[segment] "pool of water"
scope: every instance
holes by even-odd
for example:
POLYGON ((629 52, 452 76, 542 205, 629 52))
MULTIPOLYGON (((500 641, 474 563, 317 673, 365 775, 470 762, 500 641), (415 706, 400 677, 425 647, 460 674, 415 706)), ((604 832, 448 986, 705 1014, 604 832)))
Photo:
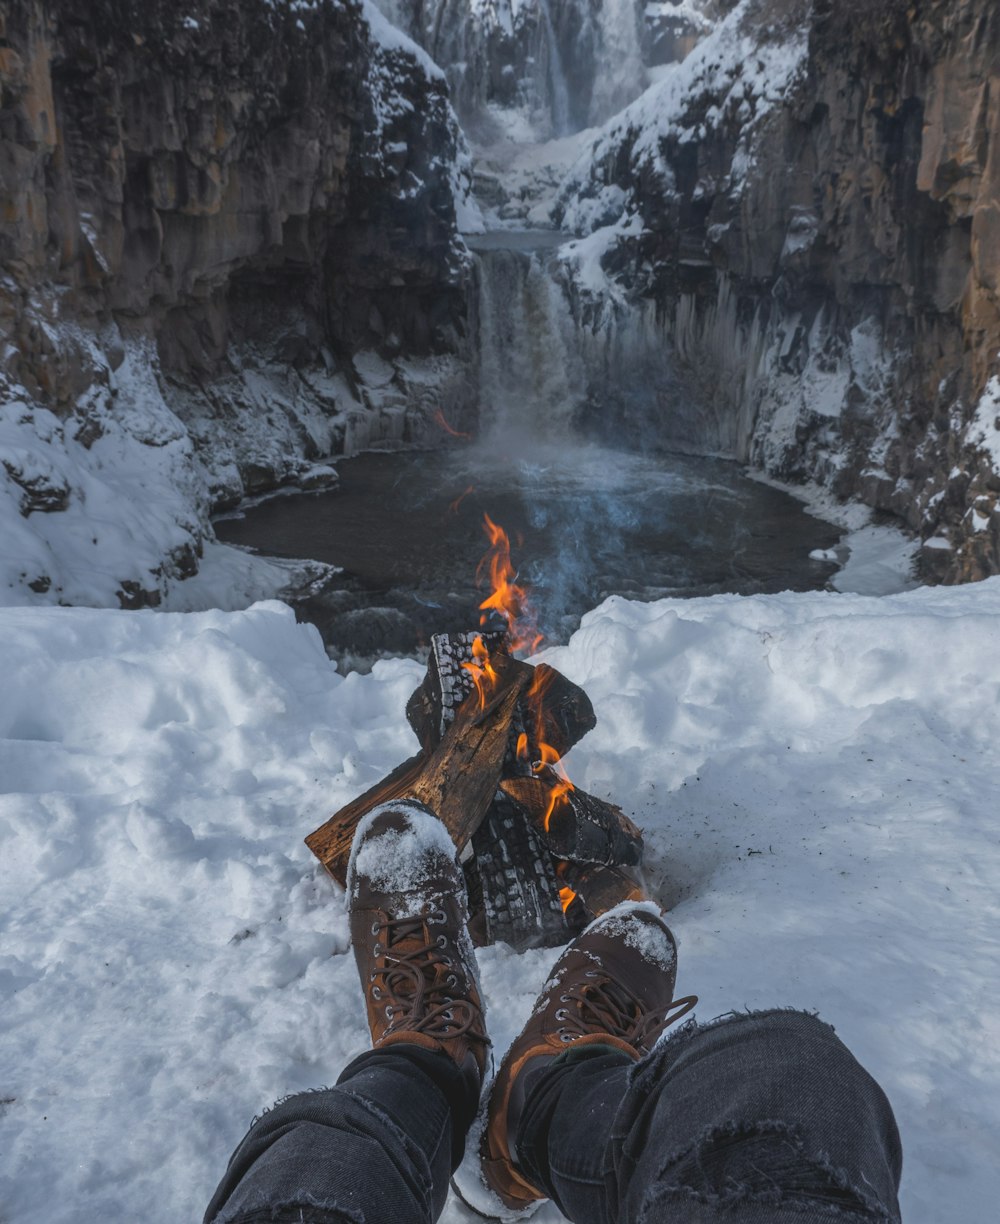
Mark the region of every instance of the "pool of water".
POLYGON ((673 454, 614 453, 598 446, 533 446, 517 454, 473 447, 431 452, 368 453, 339 462, 340 487, 322 494, 279 496, 215 524, 219 538, 276 556, 317 558, 343 569, 333 588, 298 601, 299 614, 318 626, 332 655, 355 667, 382 655, 417 652, 435 632, 468 629, 478 624, 477 564, 489 545, 482 526, 485 513, 509 532, 520 581, 530 586, 540 625, 549 641, 565 640, 585 613, 612 593, 646 601, 661 597, 823 588, 836 566, 808 559, 811 549, 831 548, 841 536, 837 528, 807 514, 795 499, 746 477, 737 464, 673 454))

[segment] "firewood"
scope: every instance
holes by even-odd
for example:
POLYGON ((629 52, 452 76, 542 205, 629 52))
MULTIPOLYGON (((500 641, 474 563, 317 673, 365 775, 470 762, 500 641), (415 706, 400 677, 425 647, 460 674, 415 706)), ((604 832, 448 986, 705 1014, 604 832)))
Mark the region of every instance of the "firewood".
POLYGON ((518 949, 543 946, 555 946, 566 943, 571 933, 558 894, 559 885, 551 856, 546 850, 538 834, 515 803, 500 792, 472 840, 478 879, 478 897, 483 909, 480 943, 505 942, 518 949))
POLYGON ((618 807, 576 788, 561 796, 557 801, 546 830, 545 818, 549 808, 552 788, 561 780, 553 770, 546 769, 530 777, 504 778, 500 788, 520 805, 555 858, 582 863, 637 865, 641 862, 643 842, 640 830, 618 807))
POLYGON ((483 709, 477 693, 470 694, 461 705, 449 729, 432 754, 421 753, 397 768, 383 781, 347 805, 304 840, 334 878, 344 886, 354 832, 361 818, 379 804, 410 795, 427 804, 444 822, 460 851, 464 848, 494 799, 509 746, 511 724, 520 698, 531 677, 532 667, 501 654, 491 660, 497 676, 494 694, 483 709))
POLYGON ((484 709, 480 710, 478 694, 469 694, 459 709, 454 720, 414 785, 412 794, 433 809, 448 829, 458 849, 462 850, 482 821, 496 793, 508 751, 511 725, 522 693, 530 680, 532 669, 508 656, 498 655, 490 659, 499 677, 496 694, 484 709))
MULTIPOLYGON (((424 750, 429 752, 436 746, 452 721, 456 710, 472 687, 470 674, 462 665, 472 660, 472 643, 480 636, 492 659, 498 653, 509 653, 509 641, 502 631, 473 632, 434 635, 425 677, 409 699, 406 710, 407 718, 424 750)), ((524 730, 533 746, 544 741, 562 756, 597 724, 593 707, 585 691, 547 664, 538 664, 533 671, 530 693, 521 704, 516 731, 524 730), (537 712, 540 704, 532 695, 543 694, 544 726, 538 726, 537 712)))
POLYGON ((435 634, 432 639, 426 675, 420 685, 411 696, 406 706, 406 716, 424 751, 430 751, 437 745, 453 721, 458 708, 472 689, 472 679, 463 664, 473 661, 472 647, 475 640, 480 637, 491 657, 498 653, 509 653, 508 639, 503 631, 484 631, 445 634, 435 634))
POLYGON ((549 665, 541 663, 536 666, 531 688, 523 706, 525 729, 530 745, 546 742, 561 758, 591 730, 596 726, 597 719, 591 702, 585 691, 549 665), (543 711, 542 725, 538 725, 537 713, 540 705, 543 711), (535 698, 534 694, 541 694, 541 703, 535 698))
POLYGON ((561 873, 564 885, 572 889, 585 910, 588 921, 600 916, 621 902, 650 900, 640 874, 635 868, 621 866, 591 865, 581 867, 568 863, 561 873))

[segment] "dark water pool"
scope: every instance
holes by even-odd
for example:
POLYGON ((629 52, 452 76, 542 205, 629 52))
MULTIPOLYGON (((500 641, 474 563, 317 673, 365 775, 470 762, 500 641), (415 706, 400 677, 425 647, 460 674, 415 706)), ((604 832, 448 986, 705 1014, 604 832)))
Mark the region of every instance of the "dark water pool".
POLYGON ((383 654, 415 652, 434 632, 470 628, 478 623, 477 563, 487 548, 482 519, 486 512, 509 532, 521 581, 530 584, 542 627, 550 641, 566 640, 583 614, 613 592, 636 599, 822 588, 835 566, 809 559, 810 550, 830 548, 840 539, 838 529, 805 513, 798 501, 746 477, 735 463, 670 454, 621 454, 594 446, 533 448, 527 456, 479 455, 472 448, 430 452, 368 453, 339 463, 340 487, 327 493, 278 497, 216 524, 219 539, 282 557, 307 557, 335 564, 344 570, 333 589, 299 602, 300 615, 318 625, 332 654, 352 666, 383 654))

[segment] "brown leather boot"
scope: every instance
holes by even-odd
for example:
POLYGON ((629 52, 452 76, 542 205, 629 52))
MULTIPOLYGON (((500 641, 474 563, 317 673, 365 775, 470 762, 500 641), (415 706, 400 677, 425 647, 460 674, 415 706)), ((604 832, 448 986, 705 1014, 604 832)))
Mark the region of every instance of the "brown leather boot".
POLYGON ((363 820, 356 831, 347 877, 351 936, 366 1003, 369 1026, 376 1049, 403 1042, 447 1053, 462 1068, 473 1064, 481 1083, 489 1046, 472 944, 467 931, 467 897, 464 877, 451 836, 432 811, 415 800, 399 800, 380 806, 363 820))
POLYGON ((524 1028, 506 1054, 492 1086, 481 1144, 481 1167, 486 1184, 510 1211, 527 1209, 545 1197, 515 1166, 514 1140, 525 1097, 525 1071, 544 1067, 567 1049, 590 1044, 620 1049, 636 1060, 648 1052, 665 1028, 695 1007, 696 997, 673 1000, 676 966, 676 942, 653 903, 623 903, 590 924, 558 960, 524 1028))

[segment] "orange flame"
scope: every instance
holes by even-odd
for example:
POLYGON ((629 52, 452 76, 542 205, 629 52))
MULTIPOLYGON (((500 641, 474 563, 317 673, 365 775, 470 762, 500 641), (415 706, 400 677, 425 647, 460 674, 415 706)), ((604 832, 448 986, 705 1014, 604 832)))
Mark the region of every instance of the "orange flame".
POLYGON ((450 503, 449 508, 449 513, 456 515, 462 503, 469 495, 475 491, 475 486, 470 484, 463 493, 458 496, 455 500, 450 503))
POLYGON ((451 426, 445 417, 442 410, 439 407, 432 416, 436 424, 452 437, 465 440, 471 440, 472 434, 457 430, 451 426))
POLYGON ((490 541, 490 547, 477 568, 477 583, 483 585, 487 575, 492 592, 480 605, 482 626, 488 625, 491 610, 497 612, 506 622, 513 652, 523 650, 530 654, 536 652, 544 637, 539 631, 529 603, 527 590, 516 582, 517 573, 512 564, 509 538, 504 529, 493 522, 488 515, 484 513, 484 529, 490 541))
POLYGON ((564 912, 566 912, 578 894, 569 887, 565 886, 559 889, 559 898, 564 912))
POLYGON ((499 677, 490 661, 488 650, 481 636, 477 635, 472 644, 473 662, 463 662, 461 667, 469 672, 478 693, 480 709, 485 709, 489 695, 497 684, 499 677))

